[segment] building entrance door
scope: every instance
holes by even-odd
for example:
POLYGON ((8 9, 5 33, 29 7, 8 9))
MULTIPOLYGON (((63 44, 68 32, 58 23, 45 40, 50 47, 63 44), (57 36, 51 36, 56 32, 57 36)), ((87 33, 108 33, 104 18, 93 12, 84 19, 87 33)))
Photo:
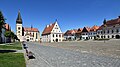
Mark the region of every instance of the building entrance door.
POLYGON ((120 36, 118 35, 116 35, 116 39, 120 39, 120 36))
POLYGON ((58 39, 56 39, 56 42, 58 42, 58 39))

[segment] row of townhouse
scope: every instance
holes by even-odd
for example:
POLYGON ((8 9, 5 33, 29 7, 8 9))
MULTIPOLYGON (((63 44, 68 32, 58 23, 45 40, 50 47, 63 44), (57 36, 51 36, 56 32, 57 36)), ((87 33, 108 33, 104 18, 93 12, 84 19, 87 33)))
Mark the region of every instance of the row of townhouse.
POLYGON ((97 35, 96 30, 100 27, 98 26, 94 25, 96 26, 90 27, 92 28, 88 27, 80 28, 79 29, 67 30, 64 35, 64 39, 67 40, 82 40, 95 39, 96 37, 96 33, 97 35))
POLYGON ((10 42, 10 39, 5 37, 4 35, 5 31, 10 31, 11 29, 9 25, 10 24, 5 23, 7 24, 3 25, 2 31, 0 32, 2 32, 0 36, 1 36, 0 41, 0 43, 10 42))
POLYGON ((95 25, 92 27, 87 27, 76 29, 71 30, 67 30, 64 35, 64 39, 67 40, 86 40, 100 38, 100 39, 104 38, 115 39, 120 39, 120 15, 118 18, 106 21, 105 19, 103 23, 101 26, 97 26, 95 25))

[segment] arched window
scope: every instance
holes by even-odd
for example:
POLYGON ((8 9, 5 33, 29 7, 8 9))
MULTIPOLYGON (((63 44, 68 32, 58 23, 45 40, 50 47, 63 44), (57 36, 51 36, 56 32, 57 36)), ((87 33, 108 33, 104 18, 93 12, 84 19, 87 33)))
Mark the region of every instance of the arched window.
POLYGON ((20 27, 18 27, 18 30, 20 30, 20 27))
POLYGON ((53 36, 54 38, 54 33, 53 36))
POLYGON ((58 37, 57 33, 56 36, 57 37, 58 37))
POLYGON ((108 37, 109 39, 109 34, 108 37))
POLYGON ((114 38, 114 35, 112 35, 112 38, 114 38))
POLYGON ((120 30, 116 29, 116 33, 120 32, 118 31, 120 30))
POLYGON ((109 35, 109 30, 107 32, 109 35))
POLYGON ((114 33, 113 29, 112 32, 113 33, 114 33))

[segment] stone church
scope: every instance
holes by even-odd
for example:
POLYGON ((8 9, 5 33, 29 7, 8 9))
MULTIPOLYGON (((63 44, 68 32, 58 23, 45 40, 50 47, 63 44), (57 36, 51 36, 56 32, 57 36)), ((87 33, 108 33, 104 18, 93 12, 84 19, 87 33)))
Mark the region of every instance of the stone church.
POLYGON ((20 11, 18 11, 18 16, 16 20, 16 34, 19 40, 20 38, 20 41, 40 41, 40 33, 38 29, 36 28, 31 27, 33 26, 29 27, 23 27, 23 23, 22 25, 23 22, 21 16, 20 11))

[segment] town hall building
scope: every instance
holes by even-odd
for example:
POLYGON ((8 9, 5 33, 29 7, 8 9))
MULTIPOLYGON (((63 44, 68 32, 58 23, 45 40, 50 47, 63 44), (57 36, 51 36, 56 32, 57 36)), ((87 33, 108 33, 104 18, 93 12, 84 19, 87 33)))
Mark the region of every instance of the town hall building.
POLYGON ((16 20, 16 34, 19 40, 22 41, 40 41, 40 33, 38 29, 36 28, 31 27, 33 26, 29 27, 23 27, 22 22, 23 24, 22 19, 20 14, 20 10, 18 13, 18 16, 16 20))
POLYGON ((62 42, 63 38, 63 36, 61 35, 63 35, 59 26, 57 22, 57 19, 53 24, 47 25, 42 33, 42 42, 62 42))

